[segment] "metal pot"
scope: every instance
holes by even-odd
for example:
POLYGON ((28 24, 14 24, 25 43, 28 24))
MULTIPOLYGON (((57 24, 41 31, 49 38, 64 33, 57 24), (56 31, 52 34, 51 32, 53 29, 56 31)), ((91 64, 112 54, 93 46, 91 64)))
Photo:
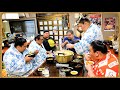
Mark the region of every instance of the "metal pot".
POLYGON ((62 51, 57 51, 53 54, 55 54, 55 60, 59 63, 67 63, 72 60, 73 60, 74 52, 73 52, 69 50, 60 50, 62 51))

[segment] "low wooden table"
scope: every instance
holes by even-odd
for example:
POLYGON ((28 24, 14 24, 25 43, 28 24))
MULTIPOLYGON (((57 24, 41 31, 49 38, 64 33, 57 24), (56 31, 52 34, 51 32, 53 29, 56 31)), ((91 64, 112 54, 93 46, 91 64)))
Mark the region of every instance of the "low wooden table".
MULTIPOLYGON (((55 61, 54 63, 50 63, 44 62, 39 68, 42 67, 40 68, 47 67, 49 68, 49 76, 50 74, 49 78, 61 78, 59 75, 59 70, 56 66, 56 65, 55 61)), ((33 70, 35 71, 28 76, 31 77, 38 77, 41 78, 39 77, 44 78, 44 76, 43 76, 41 71, 38 71, 38 68, 35 70, 33 70)), ((79 77, 83 77, 82 74, 82 69, 81 72, 77 75, 71 75, 63 77, 66 78, 70 77, 71 78, 72 77, 76 77, 74 78, 79 77)))

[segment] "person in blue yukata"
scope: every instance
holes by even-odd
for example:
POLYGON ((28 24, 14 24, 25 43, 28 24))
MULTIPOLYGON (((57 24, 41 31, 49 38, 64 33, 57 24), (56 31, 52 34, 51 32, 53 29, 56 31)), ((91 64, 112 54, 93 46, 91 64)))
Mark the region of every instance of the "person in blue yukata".
POLYGON ((51 52, 47 51, 46 50, 43 44, 43 40, 44 40, 43 36, 38 34, 39 35, 36 35, 33 41, 29 44, 28 51, 32 53, 37 53, 31 62, 33 63, 33 69, 35 70, 36 69, 42 64, 46 61, 47 55, 47 54, 51 52))
POLYGON ((27 48, 26 50, 27 46, 27 42, 26 39, 22 38, 16 38, 14 43, 12 44, 11 44, 10 48, 6 51, 3 57, 3 62, 5 66, 6 72, 7 70, 7 75, 11 77, 22 77, 20 76, 25 77, 27 77, 31 71, 33 67, 32 63, 31 62, 33 58, 34 57, 28 57, 28 55, 26 55, 28 52, 27 48))
POLYGON ((67 36, 63 38, 61 46, 63 47, 61 48, 67 49, 73 51, 76 55, 76 52, 74 48, 70 49, 71 48, 66 48, 66 44, 71 43, 71 44, 75 44, 75 43, 79 42, 80 38, 74 35, 74 34, 73 30, 68 30, 66 33, 67 36))
POLYGON ((77 53, 81 55, 85 54, 85 53, 89 52, 89 46, 92 41, 97 40, 103 40, 103 36, 101 31, 99 27, 96 25, 92 23, 91 23, 89 19, 85 17, 84 17, 82 18, 81 18, 79 22, 78 27, 81 27, 82 31, 83 29, 84 34, 79 42, 78 42, 74 44, 70 44, 69 42, 66 46, 68 48, 74 48, 77 53))
MULTIPOLYGON (((82 17, 79 22, 78 27, 81 27, 82 31, 83 29, 84 34, 83 34, 81 39, 78 43, 72 44, 69 43, 65 46, 68 48, 74 48, 77 53, 77 54, 82 55, 86 55, 84 54, 89 53, 89 47, 91 42, 95 40, 103 40, 103 35, 100 28, 96 25, 91 22, 90 21, 88 18, 84 17, 82 17)), ((84 61, 85 63, 85 58, 84 61)))

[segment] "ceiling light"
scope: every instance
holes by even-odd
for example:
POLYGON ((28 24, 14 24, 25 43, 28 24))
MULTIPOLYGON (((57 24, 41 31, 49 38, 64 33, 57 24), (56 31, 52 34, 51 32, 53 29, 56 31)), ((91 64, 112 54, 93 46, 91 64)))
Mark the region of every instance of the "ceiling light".
POLYGON ((6 13, 2 15, 2 19, 19 19, 19 14, 17 13, 6 13))

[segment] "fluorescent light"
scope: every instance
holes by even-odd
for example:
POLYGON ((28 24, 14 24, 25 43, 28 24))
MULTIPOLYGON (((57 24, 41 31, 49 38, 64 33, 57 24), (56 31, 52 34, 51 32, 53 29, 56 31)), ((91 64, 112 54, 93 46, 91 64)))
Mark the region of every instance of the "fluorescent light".
POLYGON ((2 19, 19 19, 19 14, 17 13, 6 13, 2 15, 2 19))
POLYGON ((2 21, 5 22, 9 22, 6 20, 2 21))

